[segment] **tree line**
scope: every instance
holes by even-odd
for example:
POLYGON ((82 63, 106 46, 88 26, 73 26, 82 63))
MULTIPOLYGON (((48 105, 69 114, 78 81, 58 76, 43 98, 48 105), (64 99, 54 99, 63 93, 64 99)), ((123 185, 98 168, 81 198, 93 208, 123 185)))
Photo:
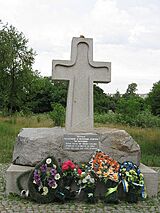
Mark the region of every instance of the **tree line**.
MULTIPOLYGON (((36 113, 43 113, 52 111, 56 103, 61 104, 65 109, 66 104, 68 85, 68 81, 54 81, 49 77, 43 77, 37 71, 32 68, 35 59, 36 53, 33 49, 28 47, 28 41, 22 32, 18 32, 16 28, 7 24, 3 24, 0 20, 0 109, 1 113, 9 115, 13 114, 13 113, 22 111, 25 113, 31 112, 36 113)), ((148 111, 155 116, 160 116, 160 80, 153 85, 153 86, 146 99, 144 99, 137 94, 137 84, 133 83, 129 84, 125 94, 121 95, 118 91, 112 96, 104 93, 104 91, 96 84, 94 84, 94 111, 101 114, 110 112, 117 113, 131 117, 135 117, 139 113, 148 111)))

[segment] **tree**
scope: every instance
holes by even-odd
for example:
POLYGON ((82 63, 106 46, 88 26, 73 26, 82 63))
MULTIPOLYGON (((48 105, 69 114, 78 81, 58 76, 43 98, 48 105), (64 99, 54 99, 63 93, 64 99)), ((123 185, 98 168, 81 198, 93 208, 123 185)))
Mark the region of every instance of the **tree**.
POLYGON ((136 115, 142 111, 141 104, 141 103, 138 99, 131 97, 128 99, 127 99, 123 97, 120 99, 119 100, 117 104, 117 112, 130 117, 130 118, 134 118, 136 115))
POLYGON ((94 85, 94 111, 100 113, 104 113, 108 112, 110 105, 110 97, 105 94, 103 90, 104 89, 102 89, 96 85, 94 85))
POLYGON ((19 33, 16 28, 12 26, 8 26, 8 24, 4 25, 0 21, 0 92, 1 108, 8 110, 11 114, 17 110, 19 111, 21 107, 24 104, 23 101, 28 90, 29 84, 33 76, 32 63, 33 65, 35 53, 32 49, 27 47, 28 41, 24 36, 23 33, 19 33))
POLYGON ((153 84, 153 86, 150 92, 149 93, 147 99, 146 97, 146 102, 150 105, 151 109, 151 111, 154 115, 159 116, 160 116, 160 81, 156 82, 158 83, 153 84))
POLYGON ((123 97, 127 98, 131 96, 136 96, 137 94, 136 95, 137 88, 137 84, 136 83, 132 83, 130 84, 129 84, 125 94, 124 93, 123 97))

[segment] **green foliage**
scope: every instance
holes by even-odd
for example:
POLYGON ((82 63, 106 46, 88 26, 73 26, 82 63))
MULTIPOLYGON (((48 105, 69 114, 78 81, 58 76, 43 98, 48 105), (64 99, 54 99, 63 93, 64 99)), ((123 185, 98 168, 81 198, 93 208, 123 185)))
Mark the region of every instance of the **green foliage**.
POLYGON ((147 98, 146 101, 150 106, 151 108, 152 113, 157 116, 160 116, 160 81, 158 81, 158 82, 154 84, 152 89, 150 93, 149 93, 147 98))
POLYGON ((49 113, 50 117, 53 121, 55 126, 62 126, 64 125, 65 115, 65 109, 61 104, 55 103, 56 104, 52 104, 53 111, 52 111, 49 113))
POLYGON ((127 99, 123 98, 122 98, 118 101, 117 106, 117 112, 127 116, 133 117, 137 116, 135 115, 141 111, 141 104, 139 100, 136 99, 138 98, 132 98, 132 97, 127 99))
POLYGON ((45 77, 37 76, 35 76, 30 83, 30 87, 28 93, 26 97, 25 109, 23 110, 28 110, 33 112, 35 113, 39 113, 48 112, 52 110, 52 109, 51 105, 53 101, 53 97, 54 89, 52 83, 49 78, 45 77))
POLYGON ((106 95, 102 89, 96 85, 94 85, 94 111, 99 113, 103 113, 108 112, 109 108, 110 110, 111 102, 111 97, 106 95))
POLYGON ((122 124, 131 126, 135 126, 144 128, 151 127, 160 127, 160 118, 157 117, 152 115, 150 112, 151 111, 145 110, 147 111, 143 111, 136 114, 133 115, 135 116, 130 116, 129 114, 115 113, 112 112, 106 113, 101 114, 95 113, 94 119, 96 123, 111 124, 109 123, 116 124, 122 124))
POLYGON ((133 96, 136 96, 137 86, 137 84, 136 83, 132 83, 130 84, 129 84, 125 94, 122 96, 126 98, 133 96))
POLYGON ((34 59, 35 54, 31 48, 30 50, 27 46, 28 41, 26 39, 23 34, 18 32, 15 27, 1 24, 0 22, 0 80, 1 78, 0 85, 0 99, 1 103, 0 105, 1 109, 10 112, 11 114, 17 110, 19 110, 24 103, 23 101, 25 98, 26 93, 28 90, 30 80, 31 81, 33 74, 32 70, 32 66, 34 59))

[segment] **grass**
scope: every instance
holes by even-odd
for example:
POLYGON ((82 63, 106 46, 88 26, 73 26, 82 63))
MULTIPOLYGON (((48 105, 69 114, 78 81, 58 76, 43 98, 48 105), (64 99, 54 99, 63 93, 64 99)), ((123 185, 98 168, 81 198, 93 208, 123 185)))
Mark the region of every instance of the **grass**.
MULTIPOLYGON (((25 128, 30 127, 32 128, 37 127, 53 127, 53 122, 46 113, 41 115, 24 116, 4 117, 0 117, 0 163, 7 163, 11 162, 12 158, 13 149, 16 138, 21 128, 25 128)), ((106 127, 122 129, 126 130, 135 140, 140 146, 142 155, 141 159, 142 163, 143 163, 150 166, 160 166, 160 128, 145 128, 131 127, 122 125, 112 124, 97 124, 96 122, 95 126, 98 127, 106 127)))
POLYGON ((52 121, 48 116, 44 114, 45 115, 31 116, 23 117, 19 116, 9 117, 0 117, 0 163, 7 163, 11 162, 14 145, 17 136, 19 132, 22 128, 35 127, 51 127, 53 126, 53 122, 52 121))
POLYGON ((134 139, 140 146, 141 150, 141 162, 149 166, 160 166, 160 128, 145 128, 133 127, 117 124, 97 124, 94 126, 99 127, 106 127, 122 129, 126 130, 134 139))

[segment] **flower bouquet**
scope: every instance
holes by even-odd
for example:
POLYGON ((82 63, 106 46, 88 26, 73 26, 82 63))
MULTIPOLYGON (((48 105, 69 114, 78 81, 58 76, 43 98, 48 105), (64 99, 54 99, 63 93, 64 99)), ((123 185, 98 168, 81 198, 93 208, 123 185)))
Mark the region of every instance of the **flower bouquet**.
POLYGON ((86 165, 86 170, 82 172, 80 176, 79 177, 78 186, 79 184, 79 191, 78 193, 79 195, 82 189, 85 193, 86 197, 86 202, 91 203, 95 203, 95 192, 96 182, 92 174, 93 173, 91 173, 87 170, 87 166, 86 165))
MULTIPOLYGON (((76 196, 76 192, 72 189, 72 185, 79 180, 78 179, 78 178, 82 172, 78 165, 74 163, 70 160, 65 161, 61 166, 62 174, 62 180, 61 187, 59 191, 60 191, 60 193, 64 195, 62 200, 64 201, 65 200, 72 199, 76 196)), ((60 200, 60 195, 59 198, 60 200)), ((61 197, 62 199, 62 196, 61 197)))

